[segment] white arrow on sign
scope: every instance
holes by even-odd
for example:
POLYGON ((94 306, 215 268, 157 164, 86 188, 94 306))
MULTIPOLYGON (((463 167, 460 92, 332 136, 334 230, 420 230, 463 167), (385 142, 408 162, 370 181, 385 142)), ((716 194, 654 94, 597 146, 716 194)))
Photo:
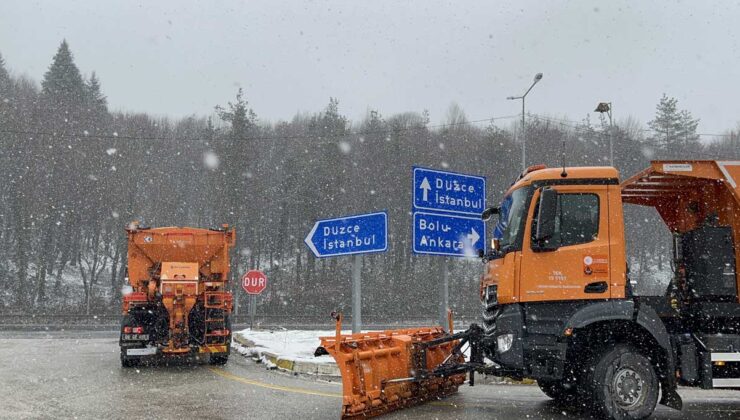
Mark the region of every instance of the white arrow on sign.
POLYGON ((471 241, 471 245, 475 245, 475 244, 480 238, 479 234, 477 232, 474 228, 471 228, 471 233, 467 235, 467 238, 471 241))
POLYGON ((422 182, 419 188, 423 190, 423 199, 424 201, 428 201, 428 193, 430 189, 431 191, 431 186, 427 178, 425 177, 422 182))
POLYGON ((312 228, 304 240, 304 242, 314 254, 317 258, 321 256, 319 252, 314 244, 312 240, 313 236, 318 228, 319 222, 317 222, 319 221, 315 222, 312 228))

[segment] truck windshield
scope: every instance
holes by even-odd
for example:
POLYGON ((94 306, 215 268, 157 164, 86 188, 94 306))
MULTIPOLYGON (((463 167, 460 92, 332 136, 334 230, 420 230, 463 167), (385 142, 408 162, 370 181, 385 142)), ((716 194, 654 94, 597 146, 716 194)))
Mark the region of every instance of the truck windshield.
POLYGON ((532 187, 522 187, 505 196, 500 208, 499 221, 494 229, 493 237, 500 240, 500 249, 504 252, 515 250, 521 241, 521 232, 524 226, 523 222, 526 217, 527 204, 531 195, 532 187))

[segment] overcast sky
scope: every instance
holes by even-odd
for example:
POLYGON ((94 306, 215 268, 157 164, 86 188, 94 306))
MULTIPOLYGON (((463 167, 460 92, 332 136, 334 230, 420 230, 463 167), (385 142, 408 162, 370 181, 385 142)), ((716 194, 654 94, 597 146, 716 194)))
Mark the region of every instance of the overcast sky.
POLYGON ((0 2, 0 50, 12 72, 41 80, 61 40, 66 37, 82 73, 97 72, 112 110, 142 111, 171 116, 212 113, 213 106, 231 101, 239 85, 262 121, 289 119, 297 112, 322 110, 331 95, 340 99, 340 110, 356 122, 372 107, 387 116, 397 112, 430 110, 433 123, 442 121, 451 102, 459 103, 471 120, 520 113, 520 103, 504 99, 524 92, 538 71, 545 76, 527 98, 527 111, 580 120, 601 100, 612 101, 617 119, 631 115, 647 123, 662 93, 679 98, 679 105, 701 119, 700 132, 712 133, 734 128, 738 122, 740 6, 727 3, 658 1, 479 2, 393 1, 182 1, 4 1, 0 2))

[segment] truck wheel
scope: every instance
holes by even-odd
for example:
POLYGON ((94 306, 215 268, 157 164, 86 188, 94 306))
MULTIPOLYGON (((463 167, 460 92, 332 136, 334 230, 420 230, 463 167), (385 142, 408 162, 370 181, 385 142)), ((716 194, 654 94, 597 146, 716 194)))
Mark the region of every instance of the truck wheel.
POLYGON ((594 410, 607 418, 619 420, 628 419, 643 419, 649 417, 654 410, 658 400, 659 384, 656 374, 649 360, 633 347, 626 345, 618 345, 606 351, 596 358, 587 384, 590 388, 591 400, 594 410))
POLYGON ((570 402, 575 401, 578 394, 576 384, 563 383, 562 381, 546 380, 536 380, 543 393, 552 399, 558 402, 570 402))
POLYGON ((215 365, 224 365, 228 362, 228 358, 229 356, 227 353, 226 355, 212 356, 210 358, 210 364, 215 365))
POLYGON ((136 358, 126 356, 126 351, 125 349, 121 349, 121 354, 120 358, 121 362, 121 366, 124 368, 129 368, 138 366, 139 362, 140 361, 136 358))
POLYGON ((233 333, 232 329, 232 325, 231 321, 230 316, 227 315, 225 318, 226 322, 226 327, 229 331, 229 333, 226 340, 227 348, 227 358, 230 353, 232 342, 232 337, 233 333))

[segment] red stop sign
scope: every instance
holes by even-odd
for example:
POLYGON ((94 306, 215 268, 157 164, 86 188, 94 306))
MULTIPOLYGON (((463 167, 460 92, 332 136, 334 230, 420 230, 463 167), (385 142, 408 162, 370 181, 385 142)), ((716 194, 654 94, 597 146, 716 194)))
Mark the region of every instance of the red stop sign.
POLYGON ((257 270, 251 270, 242 277, 242 286, 245 291, 249 294, 257 295, 261 293, 266 287, 267 283, 267 279, 266 275, 262 272, 257 270))

